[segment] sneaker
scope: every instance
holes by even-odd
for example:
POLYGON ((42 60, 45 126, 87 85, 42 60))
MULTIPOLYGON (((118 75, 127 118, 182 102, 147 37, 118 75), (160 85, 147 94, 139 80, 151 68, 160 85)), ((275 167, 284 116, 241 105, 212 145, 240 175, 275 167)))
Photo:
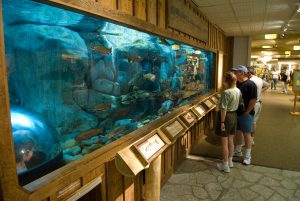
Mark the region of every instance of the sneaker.
POLYGON ((243 164, 246 165, 250 165, 251 163, 251 157, 245 157, 243 161, 243 164))
POLYGON ((234 151, 234 152, 233 156, 236 157, 242 157, 243 155, 242 151, 237 152, 239 151, 234 151))
POLYGON ((230 173, 230 170, 229 165, 226 165, 222 163, 218 163, 217 165, 217 169, 221 171, 224 171, 226 173, 230 173))
POLYGON ((235 167, 234 166, 233 161, 228 161, 228 166, 231 168, 235 167))

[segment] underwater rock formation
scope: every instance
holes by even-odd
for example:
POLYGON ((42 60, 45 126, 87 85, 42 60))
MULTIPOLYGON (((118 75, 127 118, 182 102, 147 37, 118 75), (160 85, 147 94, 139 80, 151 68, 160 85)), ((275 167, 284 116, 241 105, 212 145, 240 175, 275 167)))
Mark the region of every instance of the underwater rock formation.
POLYGON ((4 16, 4 25, 10 25, 23 23, 32 24, 43 24, 61 26, 70 26, 79 24, 80 20, 83 19, 83 15, 76 13, 70 13, 62 12, 58 9, 54 7, 50 7, 44 4, 36 3, 32 4, 28 4, 28 0, 8 0, 2 5, 4 11, 5 9, 4 16), (34 9, 34 14, 31 13, 34 9))

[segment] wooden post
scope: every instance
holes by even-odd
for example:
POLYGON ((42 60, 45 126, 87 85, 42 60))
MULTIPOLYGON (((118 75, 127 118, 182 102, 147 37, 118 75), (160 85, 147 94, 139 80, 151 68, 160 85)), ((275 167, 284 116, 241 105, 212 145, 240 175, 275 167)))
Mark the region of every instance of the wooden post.
POLYGON ((148 169, 145 170, 145 201, 160 201, 160 192, 161 174, 161 156, 160 154, 157 158, 152 161, 148 169))
POLYGON ((289 113, 292 115, 295 116, 300 116, 300 112, 297 112, 296 109, 297 96, 300 95, 296 92, 294 92, 295 94, 294 100, 294 104, 293 111, 289 113))

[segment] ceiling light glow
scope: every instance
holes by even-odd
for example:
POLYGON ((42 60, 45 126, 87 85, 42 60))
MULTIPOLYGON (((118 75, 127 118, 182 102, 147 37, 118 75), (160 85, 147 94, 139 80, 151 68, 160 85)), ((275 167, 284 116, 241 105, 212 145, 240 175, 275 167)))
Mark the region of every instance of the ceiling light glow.
POLYGON ((296 45, 292 48, 295 50, 300 50, 300 45, 296 45))
POLYGON ((277 34, 265 34, 265 39, 276 39, 277 38, 277 34))
POLYGON ((262 46, 262 48, 271 48, 273 47, 269 45, 266 45, 262 46))

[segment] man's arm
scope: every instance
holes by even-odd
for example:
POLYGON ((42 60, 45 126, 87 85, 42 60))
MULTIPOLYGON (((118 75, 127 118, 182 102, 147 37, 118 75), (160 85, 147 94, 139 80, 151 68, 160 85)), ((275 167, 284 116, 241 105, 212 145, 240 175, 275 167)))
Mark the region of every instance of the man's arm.
POLYGON ((262 92, 266 91, 269 87, 270 89, 270 84, 264 80, 263 81, 263 85, 261 91, 262 92))
POLYGON ((246 115, 250 115, 249 114, 254 108, 256 103, 256 99, 251 99, 249 102, 248 107, 247 107, 245 112, 242 114, 246 115))

